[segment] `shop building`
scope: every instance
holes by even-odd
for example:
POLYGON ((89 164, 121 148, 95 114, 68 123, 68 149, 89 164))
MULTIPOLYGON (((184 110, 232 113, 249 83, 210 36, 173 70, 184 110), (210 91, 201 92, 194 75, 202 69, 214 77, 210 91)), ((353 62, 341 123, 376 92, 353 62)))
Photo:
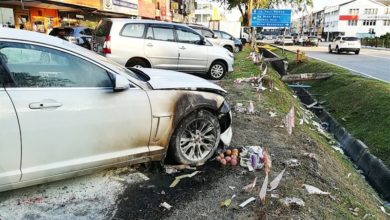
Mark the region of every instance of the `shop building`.
POLYGON ((368 37, 380 36, 390 32, 390 7, 376 1, 370 0, 354 0, 339 5, 327 7, 324 8, 324 33, 327 39, 331 40, 340 35, 356 36, 361 38, 368 37))

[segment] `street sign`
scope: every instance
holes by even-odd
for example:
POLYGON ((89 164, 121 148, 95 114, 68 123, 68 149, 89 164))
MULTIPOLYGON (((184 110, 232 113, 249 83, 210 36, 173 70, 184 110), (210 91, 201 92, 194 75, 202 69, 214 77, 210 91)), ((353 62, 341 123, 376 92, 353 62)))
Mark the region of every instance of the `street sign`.
POLYGON ((278 27, 285 28, 290 27, 291 21, 291 15, 292 11, 289 9, 284 10, 264 9, 256 9, 252 10, 252 22, 251 26, 254 27, 278 27))

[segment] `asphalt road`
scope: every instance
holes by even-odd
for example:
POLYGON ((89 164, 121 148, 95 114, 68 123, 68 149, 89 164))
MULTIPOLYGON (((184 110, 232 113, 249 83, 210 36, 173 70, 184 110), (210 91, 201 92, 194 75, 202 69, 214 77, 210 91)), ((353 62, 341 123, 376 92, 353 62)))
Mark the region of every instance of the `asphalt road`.
POLYGON ((322 60, 329 63, 335 64, 348 69, 352 72, 356 74, 364 75, 364 76, 388 82, 390 83, 390 50, 381 50, 362 48, 360 54, 356 55, 353 53, 344 53, 340 54, 332 53, 333 54, 328 53, 327 47, 328 43, 323 43, 318 47, 312 47, 290 46, 285 46, 285 48, 291 50, 295 51, 299 48, 301 51, 305 51, 306 54, 311 57, 322 60))

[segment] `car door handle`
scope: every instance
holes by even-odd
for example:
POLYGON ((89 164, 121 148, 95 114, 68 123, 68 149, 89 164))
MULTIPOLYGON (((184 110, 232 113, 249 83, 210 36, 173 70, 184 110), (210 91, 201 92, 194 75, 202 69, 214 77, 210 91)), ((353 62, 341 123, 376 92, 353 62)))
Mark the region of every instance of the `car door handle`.
POLYGON ((50 101, 34 102, 29 104, 29 108, 32 109, 44 109, 53 108, 57 108, 62 106, 62 103, 56 102, 57 101, 48 100, 50 101))
POLYGON ((152 47, 153 47, 153 44, 151 43, 149 43, 145 46, 152 47))
POLYGON ((183 50, 187 48, 183 46, 178 48, 181 49, 183 50))

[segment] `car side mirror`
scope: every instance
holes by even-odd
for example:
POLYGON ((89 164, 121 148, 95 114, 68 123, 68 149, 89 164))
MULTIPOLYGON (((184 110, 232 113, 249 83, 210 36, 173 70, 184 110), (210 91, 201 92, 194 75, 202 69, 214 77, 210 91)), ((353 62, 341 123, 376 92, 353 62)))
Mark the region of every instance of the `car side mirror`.
POLYGON ((117 92, 126 90, 130 88, 130 83, 128 79, 121 75, 117 74, 115 74, 114 77, 115 77, 114 80, 115 85, 114 87, 114 91, 117 92))

